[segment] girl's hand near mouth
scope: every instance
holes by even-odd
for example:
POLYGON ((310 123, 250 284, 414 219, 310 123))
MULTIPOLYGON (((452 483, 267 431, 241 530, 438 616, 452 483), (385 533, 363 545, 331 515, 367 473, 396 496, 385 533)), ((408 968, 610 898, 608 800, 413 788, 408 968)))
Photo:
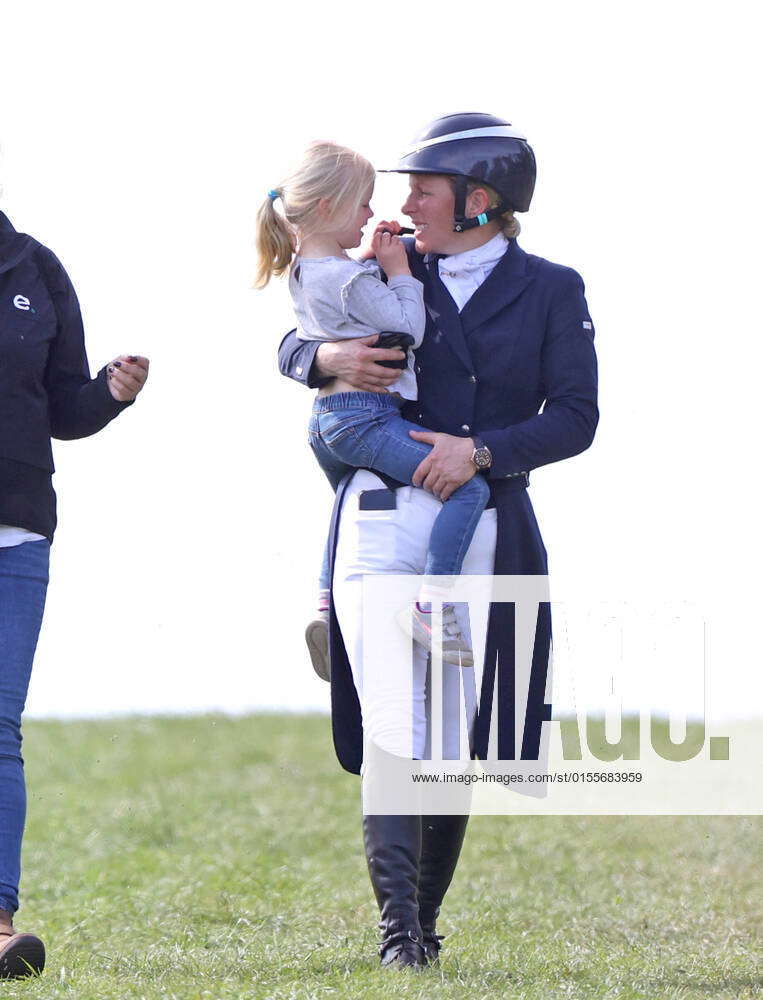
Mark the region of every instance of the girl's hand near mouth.
POLYGON ((359 256, 363 260, 372 259, 376 256, 374 247, 378 235, 383 232, 387 232, 393 235, 398 235, 402 228, 399 222, 395 220, 381 220, 376 226, 369 242, 363 247, 359 256))
POLYGON ((405 248, 399 237, 391 235, 388 231, 383 230, 375 232, 372 244, 372 248, 379 264, 389 278, 402 275, 410 275, 410 269, 405 248))

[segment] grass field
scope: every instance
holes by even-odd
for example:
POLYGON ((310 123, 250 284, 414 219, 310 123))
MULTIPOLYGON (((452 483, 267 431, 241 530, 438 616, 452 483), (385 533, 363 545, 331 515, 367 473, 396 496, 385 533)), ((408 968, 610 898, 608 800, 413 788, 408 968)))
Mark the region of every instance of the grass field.
POLYGON ((2 997, 133 998, 306 1000, 310 998, 629 998, 745 998, 763 996, 761 888, 763 820, 746 818, 472 818, 460 866, 443 912, 440 930, 447 935, 441 965, 418 973, 378 969, 376 915, 361 849, 358 780, 340 770, 333 755, 327 720, 313 715, 124 719, 82 723, 29 722, 24 729, 29 805, 19 928, 38 932, 48 944, 48 967, 40 980, 0 983, 2 997))

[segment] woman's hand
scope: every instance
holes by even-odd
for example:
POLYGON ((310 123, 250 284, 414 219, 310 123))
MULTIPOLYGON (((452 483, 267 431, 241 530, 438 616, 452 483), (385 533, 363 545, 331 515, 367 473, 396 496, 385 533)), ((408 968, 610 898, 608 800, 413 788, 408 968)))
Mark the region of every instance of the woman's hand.
POLYGON ((361 260, 371 259, 375 257, 374 242, 379 234, 386 231, 394 235, 398 235, 401 228, 400 223, 395 220, 382 220, 375 227, 370 241, 361 250, 359 256, 361 260))
POLYGON ((405 352, 399 349, 374 348, 370 346, 378 340, 378 334, 367 337, 334 342, 325 342, 320 345, 315 356, 315 369, 320 376, 338 377, 354 386, 359 391, 384 392, 388 386, 399 378, 400 370, 383 366, 375 363, 382 360, 401 360, 406 357, 405 352))
POLYGON ((416 440, 431 444, 433 448, 429 455, 420 463, 412 478, 413 485, 422 487, 443 501, 447 500, 453 492, 475 475, 477 471, 472 459, 475 446, 473 438, 468 437, 464 438, 448 434, 425 431, 409 431, 409 435, 416 440))
POLYGON ((377 231, 374 235, 372 246, 376 258, 379 264, 383 269, 388 278, 403 275, 410 275, 410 269, 404 245, 399 237, 384 231, 377 231))
POLYGON ((107 383, 111 394, 116 401, 125 402, 133 400, 142 389, 148 377, 149 365, 149 360, 141 356, 129 356, 121 355, 109 364, 107 370, 107 383))

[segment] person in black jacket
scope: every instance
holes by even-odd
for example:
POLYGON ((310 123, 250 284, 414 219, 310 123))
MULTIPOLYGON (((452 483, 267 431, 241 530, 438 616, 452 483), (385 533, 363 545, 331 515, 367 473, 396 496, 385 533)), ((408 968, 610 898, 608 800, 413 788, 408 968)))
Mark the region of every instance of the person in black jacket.
POLYGON ((21 847, 26 809, 20 725, 46 597, 49 553, 56 525, 56 515, 51 438, 70 439, 85 437, 99 431, 134 400, 148 376, 148 359, 134 355, 120 355, 91 379, 79 306, 72 284, 57 257, 32 237, 16 232, 7 217, 0 211, 0 978, 16 978, 43 971, 45 956, 44 945, 36 935, 16 933, 12 918, 18 907, 21 847))

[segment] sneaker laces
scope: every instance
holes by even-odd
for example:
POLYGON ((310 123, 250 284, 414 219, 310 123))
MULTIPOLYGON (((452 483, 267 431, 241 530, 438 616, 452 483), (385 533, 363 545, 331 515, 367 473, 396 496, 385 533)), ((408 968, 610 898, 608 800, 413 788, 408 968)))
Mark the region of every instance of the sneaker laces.
POLYGON ((444 634, 453 639, 462 639, 461 629, 456 616, 454 605, 450 604, 444 604, 442 612, 442 626, 444 634))

